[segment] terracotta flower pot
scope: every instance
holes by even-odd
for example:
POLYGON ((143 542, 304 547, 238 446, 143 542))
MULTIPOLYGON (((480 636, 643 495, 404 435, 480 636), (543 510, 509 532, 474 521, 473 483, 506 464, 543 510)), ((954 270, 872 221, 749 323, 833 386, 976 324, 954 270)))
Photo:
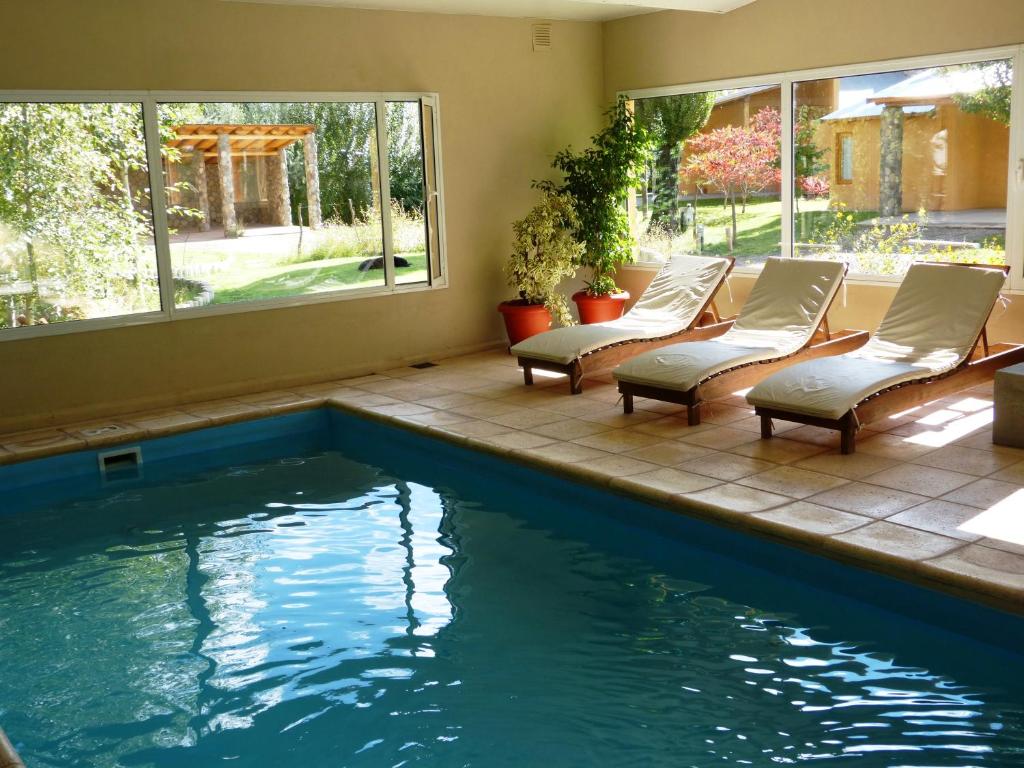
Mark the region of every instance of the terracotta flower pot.
POLYGON ((510 344, 514 345, 525 339, 548 330, 552 323, 552 317, 548 309, 543 304, 530 304, 522 300, 501 302, 498 307, 498 311, 503 315, 510 344))
POLYGON ((623 314, 626 302, 630 297, 629 293, 625 291, 601 296, 591 296, 585 291, 579 291, 571 297, 576 304, 582 324, 589 324, 619 319, 623 314))

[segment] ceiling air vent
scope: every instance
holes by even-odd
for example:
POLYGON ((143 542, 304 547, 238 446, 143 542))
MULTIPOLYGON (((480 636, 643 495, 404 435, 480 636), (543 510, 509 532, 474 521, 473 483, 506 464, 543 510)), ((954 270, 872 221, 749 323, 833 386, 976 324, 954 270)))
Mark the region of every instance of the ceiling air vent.
POLYGON ((534 52, 546 51, 550 51, 552 44, 552 35, 551 24, 547 23, 535 24, 532 27, 532 43, 534 52))

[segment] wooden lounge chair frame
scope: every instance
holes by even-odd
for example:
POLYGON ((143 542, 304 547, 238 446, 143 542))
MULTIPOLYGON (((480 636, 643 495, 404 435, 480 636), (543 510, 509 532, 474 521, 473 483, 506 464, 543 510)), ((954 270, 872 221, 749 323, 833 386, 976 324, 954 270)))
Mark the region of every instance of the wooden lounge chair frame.
MULTIPOLYGON (((773 433, 772 419, 780 419, 840 431, 840 454, 848 455, 855 453, 857 432, 864 426, 882 418, 994 379, 995 371, 1024 361, 1024 344, 988 343, 987 326, 989 317, 975 341, 970 354, 956 367, 943 373, 894 385, 869 395, 838 419, 818 417, 776 408, 755 406, 755 414, 761 418, 761 438, 770 439, 773 433)), ((968 265, 991 268, 995 265, 968 265)), ((1008 274, 1009 265, 1002 269, 1008 274)))
POLYGON ((703 402, 752 386, 775 371, 805 360, 841 354, 858 348, 867 342, 870 334, 861 330, 843 330, 832 334, 829 328, 827 314, 840 291, 836 290, 818 325, 808 341, 802 348, 787 356, 743 364, 717 373, 687 390, 682 390, 618 381, 618 391, 622 394, 624 414, 629 414, 634 412, 633 397, 644 397, 686 406, 688 426, 700 425, 703 402))
POLYGON ((622 362, 646 351, 684 341, 706 340, 723 334, 732 327, 735 317, 722 320, 714 300, 735 265, 735 259, 730 257, 728 266, 719 284, 697 314, 695 320, 686 328, 666 336, 649 339, 624 341, 602 347, 585 354, 568 363, 562 363, 519 355, 516 360, 523 370, 524 382, 528 386, 534 384, 533 369, 540 369, 568 375, 570 394, 576 395, 583 393, 583 377, 613 368, 622 362))

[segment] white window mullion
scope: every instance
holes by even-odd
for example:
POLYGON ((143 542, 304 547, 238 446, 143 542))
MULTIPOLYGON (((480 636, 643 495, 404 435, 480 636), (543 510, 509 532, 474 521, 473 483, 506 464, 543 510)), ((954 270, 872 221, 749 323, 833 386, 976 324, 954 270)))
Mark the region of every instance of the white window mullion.
POLYGON ((793 241, 794 180, 794 111, 793 107, 794 97, 793 88, 794 82, 790 79, 783 79, 780 84, 781 148, 781 187, 780 191, 781 211, 781 256, 786 257, 794 257, 793 241))
POLYGON ((162 311, 169 319, 174 313, 174 282, 170 254, 163 167, 156 100, 147 97, 143 102, 143 117, 150 186, 150 193, 159 286, 162 311))
POLYGON ((380 181, 380 193, 381 217, 383 232, 385 283, 388 288, 395 288, 395 268, 391 214, 390 175, 388 154, 389 140, 386 116, 386 100, 382 96, 376 100, 377 145, 378 155, 378 165, 380 181))
POLYGON ((1007 197, 1007 222, 1005 240, 1005 251, 1007 262, 1010 266, 1009 285, 1011 289, 1024 290, 1024 100, 1024 46, 1020 46, 1013 58, 1013 72, 1009 150, 1008 154, 1007 197))

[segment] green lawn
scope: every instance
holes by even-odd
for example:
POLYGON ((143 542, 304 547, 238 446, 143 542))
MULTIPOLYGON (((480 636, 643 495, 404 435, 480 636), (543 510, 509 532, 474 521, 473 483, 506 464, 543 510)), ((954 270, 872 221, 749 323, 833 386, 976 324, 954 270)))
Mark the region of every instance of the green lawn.
MULTIPOLYGON (((755 263, 780 252, 781 232, 781 202, 776 199, 760 199, 747 203, 746 212, 737 204, 737 235, 734 239, 734 249, 729 251, 725 230, 732 225, 731 208, 716 200, 698 200, 696 208, 696 221, 704 226, 704 253, 735 256, 738 264, 755 263)), ((819 225, 824 226, 833 214, 828 209, 828 199, 798 201, 800 211, 796 213, 794 234, 797 241, 806 241, 819 225)), ((671 244, 673 252, 696 252, 692 231, 675 238, 671 244)), ((871 211, 852 212, 857 222, 874 218, 877 214, 871 211)), ((656 250, 665 243, 651 243, 656 250)))
MULTIPOLYGON (((211 282, 214 289, 214 304, 277 298, 385 284, 383 269, 360 272, 358 267, 365 257, 334 258, 295 264, 270 264, 254 269, 251 263, 218 273, 211 282)), ((398 282, 418 282, 427 280, 425 252, 397 254, 410 261, 410 266, 395 269, 398 282)))

